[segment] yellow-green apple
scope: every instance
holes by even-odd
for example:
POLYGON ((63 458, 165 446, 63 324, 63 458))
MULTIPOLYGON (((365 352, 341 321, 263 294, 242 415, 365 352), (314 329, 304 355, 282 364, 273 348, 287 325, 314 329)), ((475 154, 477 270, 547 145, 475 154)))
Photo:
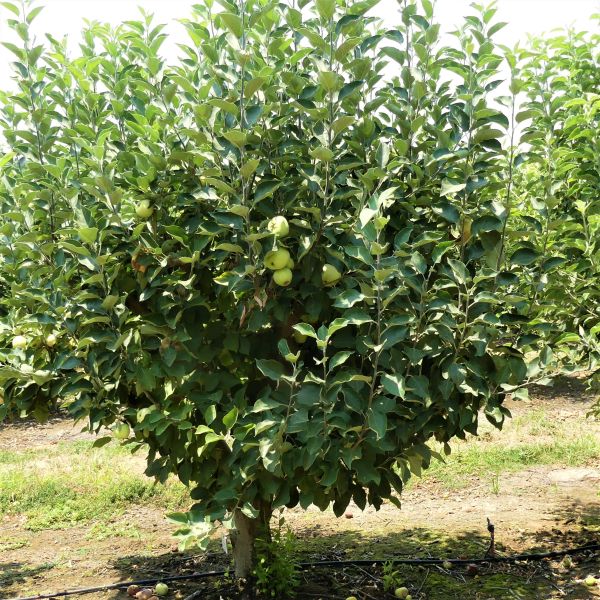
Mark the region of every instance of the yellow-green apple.
POLYGON ((342 276, 336 267, 328 263, 323 265, 322 272, 322 283, 325 285, 332 285, 336 283, 340 280, 342 276))
POLYGON ((279 249, 268 252, 265 256, 264 260, 264 264, 268 269, 273 270, 278 270, 286 268, 286 266, 291 257, 289 252, 285 249, 279 249))
POLYGON ((273 275, 273 279, 277 285, 285 287, 291 283, 293 276, 291 269, 287 268, 281 268, 283 269, 276 270, 273 275))
POLYGON ((141 200, 136 206, 135 211, 137 216, 143 219, 147 219, 153 215, 154 209, 150 204, 150 200, 141 200))
POLYGON ((284 216, 274 216, 269 222, 267 226, 269 232, 277 237, 284 237, 288 235, 289 231, 289 224, 287 220, 284 216))

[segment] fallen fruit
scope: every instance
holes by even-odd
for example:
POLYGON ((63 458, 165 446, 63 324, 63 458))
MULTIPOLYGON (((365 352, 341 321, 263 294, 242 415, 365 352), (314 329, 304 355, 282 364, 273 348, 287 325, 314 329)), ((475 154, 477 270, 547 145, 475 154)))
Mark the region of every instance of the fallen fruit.
POLYGON ((584 580, 586 586, 591 587, 592 587, 598 583, 598 581, 595 577, 590 575, 584 580))
POLYGON ((277 237, 284 237, 288 235, 289 231, 289 226, 288 222, 286 218, 282 216, 277 216, 272 218, 269 222, 267 226, 268 231, 277 237))
POLYGON ((345 599, 347 600, 357 600, 356 596, 350 596, 345 599))
POLYGON ((405 600, 412 600, 412 594, 411 596, 410 594, 406 596, 405 600))
POLYGON ((288 268, 281 268, 283 269, 276 270, 273 275, 273 279, 276 284, 280 286, 286 287, 291 283, 293 276, 292 271, 288 268))
POLYGON ((562 562, 563 567, 568 569, 572 567, 573 566, 573 562, 570 556, 565 556, 562 562))
POLYGON ((400 587, 395 590, 395 597, 398 598, 402 600, 406 600, 409 594, 409 590, 405 587, 400 587))
POLYGON ((337 268, 330 264, 324 264, 322 270, 322 283, 325 285, 332 285, 339 281, 342 275, 337 269, 337 268))
POLYGON ((135 211, 137 216, 143 219, 149 218, 154 213, 154 208, 150 206, 150 200, 141 200, 136 206, 135 211))
POLYGON ((168 594, 169 590, 167 584, 160 582, 162 583, 157 583, 154 590, 156 595, 159 596, 165 596, 168 594))
POLYGON ((353 513, 351 512, 346 512, 344 516, 348 519, 352 519, 353 517, 353 513))
POLYGON ((291 257, 289 253, 286 249, 278 249, 280 250, 270 251, 265 255, 264 264, 268 269, 273 270, 278 270, 286 268, 286 266, 291 257))
POLYGON ((154 596, 154 592, 153 590, 148 588, 145 588, 136 593, 135 598, 138 600, 148 600, 154 596))
POLYGON ((140 591, 140 587, 137 585, 130 585, 127 589, 127 594, 132 597, 135 597, 138 592, 140 591))
POLYGON ((472 576, 476 576, 478 573, 478 567, 476 564, 470 563, 472 564, 467 565, 466 570, 467 575, 472 576))
POLYGON ((448 570, 452 568, 452 563, 449 561, 444 561, 442 564, 443 568, 447 570, 448 570))

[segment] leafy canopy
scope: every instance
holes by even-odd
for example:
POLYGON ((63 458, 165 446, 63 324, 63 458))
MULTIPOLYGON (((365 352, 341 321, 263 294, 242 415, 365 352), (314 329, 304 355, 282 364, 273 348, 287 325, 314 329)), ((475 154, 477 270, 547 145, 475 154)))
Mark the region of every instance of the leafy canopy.
POLYGON ((251 516, 283 506, 330 506, 339 515, 351 501, 379 506, 432 460, 428 441, 448 442, 476 431, 480 409, 498 427, 508 413, 501 401, 539 372, 539 361, 524 362, 518 287, 525 260, 505 260, 507 171, 516 157, 501 145, 511 122, 494 102, 502 57, 494 44, 494 8, 484 8, 466 19, 451 47, 441 47, 430 0, 400 2, 398 26, 387 30, 367 14, 373 0, 292 5, 256 0, 240 3, 204 1, 184 24, 190 39, 176 65, 166 65, 159 52, 166 36, 149 15, 113 28, 95 22, 86 26, 77 57, 67 56, 66 41, 49 37, 44 45, 31 38, 30 25, 40 9, 3 2, 19 44, 6 44, 15 56, 16 93, 1 95, 0 121, 9 150, 2 157, 0 188, 0 352, 1 418, 31 415, 43 420, 56 403, 94 430, 129 423, 131 449, 148 448, 148 474, 163 480, 172 472, 190 487, 195 506, 188 515, 174 515, 192 541, 205 535, 207 523, 241 510, 251 516), (279 286, 264 261, 268 252, 284 249, 290 253, 291 284, 279 286), (275 215, 287 218, 288 235, 275 236, 267 225, 275 215), (332 279, 322 281, 324 266, 332 279))

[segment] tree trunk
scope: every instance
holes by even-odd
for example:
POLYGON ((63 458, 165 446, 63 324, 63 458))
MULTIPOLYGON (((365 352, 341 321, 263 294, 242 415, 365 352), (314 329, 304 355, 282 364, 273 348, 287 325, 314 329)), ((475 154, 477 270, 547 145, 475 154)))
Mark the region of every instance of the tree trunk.
POLYGON ((255 557, 255 543, 258 537, 269 542, 271 538, 269 523, 272 515, 272 510, 269 504, 263 503, 260 507, 258 517, 253 519, 247 516, 240 510, 235 510, 233 517, 235 529, 231 535, 233 560, 236 578, 245 581, 243 598, 252 598, 251 579, 255 557))

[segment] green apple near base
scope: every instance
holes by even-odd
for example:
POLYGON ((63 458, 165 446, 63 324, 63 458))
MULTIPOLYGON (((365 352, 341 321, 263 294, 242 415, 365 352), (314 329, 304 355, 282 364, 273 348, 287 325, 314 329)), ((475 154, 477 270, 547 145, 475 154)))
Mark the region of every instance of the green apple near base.
POLYGON ((157 596, 162 597, 160 596, 165 596, 168 594, 169 590, 167 584, 163 583, 160 582, 155 585, 155 587, 154 591, 157 596))

